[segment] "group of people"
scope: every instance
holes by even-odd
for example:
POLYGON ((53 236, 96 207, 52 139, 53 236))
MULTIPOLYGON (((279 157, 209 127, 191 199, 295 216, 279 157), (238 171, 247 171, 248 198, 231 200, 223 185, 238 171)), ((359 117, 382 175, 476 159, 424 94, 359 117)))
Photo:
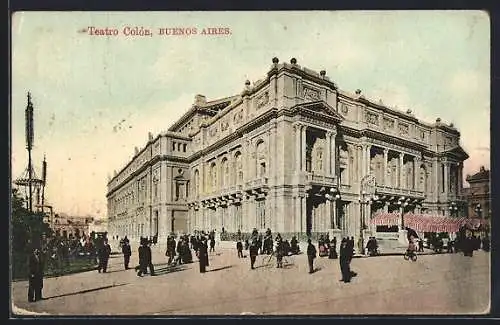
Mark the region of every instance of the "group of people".
POLYGON ((320 237, 318 241, 319 255, 320 257, 324 257, 328 256, 331 259, 337 259, 338 257, 336 246, 337 246, 337 240, 335 236, 332 240, 330 240, 329 235, 330 234, 327 234, 325 239, 324 235, 320 235, 320 237))

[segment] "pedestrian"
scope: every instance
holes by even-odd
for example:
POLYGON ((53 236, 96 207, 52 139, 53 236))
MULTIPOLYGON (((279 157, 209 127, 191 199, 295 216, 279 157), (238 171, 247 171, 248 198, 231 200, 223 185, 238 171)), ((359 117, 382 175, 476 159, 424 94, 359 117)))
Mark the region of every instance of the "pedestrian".
POLYGON ((350 248, 349 239, 343 238, 341 242, 340 249, 340 259, 339 257, 340 267, 340 268, 342 276, 341 282, 342 281, 346 283, 350 282, 352 274, 350 270, 350 261, 352 253, 352 249, 350 248))
POLYGON ((276 254, 277 264, 277 268, 283 268, 283 261, 284 249, 284 245, 281 236, 277 236, 276 241, 276 254))
POLYGON ((28 298, 28 302, 34 302, 44 299, 42 298, 43 278, 43 268, 44 266, 40 251, 39 249, 35 248, 30 256, 29 261, 29 275, 28 298))
POLYGON ((99 263, 98 268, 98 272, 101 273, 101 269, 103 273, 107 273, 107 268, 109 257, 111 253, 111 248, 109 244, 107 239, 104 239, 104 240, 101 246, 99 247, 98 252, 99 263))
POLYGON ((419 239, 418 244, 418 251, 420 252, 424 252, 424 243, 423 239, 419 239))
POLYGON ((198 251, 197 253, 199 261, 200 273, 205 273, 206 271, 206 267, 208 264, 208 250, 207 243, 204 237, 202 237, 200 242, 198 246, 198 251))
POLYGON ((236 246, 238 254, 238 258, 243 258, 243 252, 242 254, 243 249, 243 245, 241 241, 242 240, 238 240, 236 246))
POLYGON ((337 259, 338 257, 338 255, 336 249, 336 237, 333 237, 333 238, 330 244, 329 255, 329 259, 337 259))
POLYGON ((124 264, 125 270, 128 270, 129 268, 129 264, 131 253, 131 249, 130 245, 128 241, 124 241, 122 245, 122 251, 124 258, 124 264))
POLYGON ((254 229, 252 233, 252 235, 249 248, 250 259, 251 265, 251 269, 252 269, 256 268, 254 266, 256 260, 257 254, 258 256, 260 246, 259 243, 258 233, 256 229, 254 229))
POLYGON ((213 235, 212 237, 211 235, 210 244, 210 252, 215 252, 215 235, 213 235))
POLYGON ((315 258, 316 258, 316 254, 317 252, 315 246, 312 244, 311 239, 308 239, 308 243, 307 252, 309 268, 309 272, 311 275, 314 271, 313 263, 315 258))
POLYGON ((171 236, 170 235, 167 239, 167 250, 165 255, 169 258, 168 259, 167 264, 170 265, 173 261, 175 257, 176 253, 176 243, 175 239, 171 236))
POLYGON ((149 266, 150 275, 153 276, 155 275, 154 271, 154 267, 152 263, 152 255, 151 248, 149 247, 147 238, 141 238, 141 241, 140 246, 138 250, 139 260, 139 270, 137 274, 137 276, 142 276, 143 274, 147 274, 147 269, 149 266))

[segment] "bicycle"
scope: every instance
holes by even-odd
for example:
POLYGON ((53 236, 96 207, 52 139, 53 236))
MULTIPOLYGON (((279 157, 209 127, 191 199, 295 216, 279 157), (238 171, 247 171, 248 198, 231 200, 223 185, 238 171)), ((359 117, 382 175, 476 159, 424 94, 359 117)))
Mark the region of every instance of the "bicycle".
POLYGON ((413 251, 411 251, 407 250, 403 256, 405 260, 409 260, 415 262, 417 259, 417 254, 413 251))
MULTIPOLYGON (((262 267, 272 267, 277 265, 277 258, 274 251, 271 254, 267 255, 262 258, 262 267)), ((294 260, 293 256, 288 255, 283 255, 282 260, 283 267, 293 266, 294 264, 294 260)))

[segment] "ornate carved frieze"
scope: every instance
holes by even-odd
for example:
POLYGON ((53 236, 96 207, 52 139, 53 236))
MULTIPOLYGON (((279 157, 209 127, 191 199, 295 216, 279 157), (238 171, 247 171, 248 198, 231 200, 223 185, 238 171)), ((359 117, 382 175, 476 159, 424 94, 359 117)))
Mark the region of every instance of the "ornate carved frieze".
POLYGON ((234 118, 233 118, 235 123, 238 124, 242 122, 243 118, 243 109, 241 109, 234 114, 234 118))
POLYGON ((304 99, 308 100, 315 101, 320 99, 319 92, 319 91, 308 87, 304 87, 303 92, 304 96, 304 99))
POLYGON ((218 125, 213 125, 209 132, 209 133, 211 137, 215 137, 216 136, 218 131, 217 126, 218 125))
POLYGON ((316 119, 309 117, 305 116, 301 116, 299 120, 305 122, 319 126, 321 126, 327 128, 331 128, 331 124, 327 122, 316 119))
POLYGON ((393 119, 387 118, 386 117, 383 119, 383 123, 384 129, 390 130, 395 128, 394 127, 395 121, 393 119))
POLYGON ((224 120, 220 122, 221 126, 221 131, 226 131, 229 127, 229 123, 225 120, 224 120))
POLYGON ((378 114, 377 114, 373 112, 367 111, 365 117, 366 122, 370 124, 377 125, 378 127, 379 123, 379 118, 378 114))
POLYGON ((425 139, 425 132, 421 130, 419 136, 420 134, 420 140, 424 141, 425 139))
POLYGON ((265 92, 257 98, 256 103, 257 109, 259 109, 266 105, 269 101, 269 94, 267 91, 265 92))
POLYGON ((349 112, 349 105, 345 103, 341 103, 340 106, 341 104, 341 112, 343 115, 347 115, 349 112))
POLYGON ((400 135, 404 135, 405 136, 409 134, 409 125, 407 124, 400 123, 399 126, 399 133, 400 135))

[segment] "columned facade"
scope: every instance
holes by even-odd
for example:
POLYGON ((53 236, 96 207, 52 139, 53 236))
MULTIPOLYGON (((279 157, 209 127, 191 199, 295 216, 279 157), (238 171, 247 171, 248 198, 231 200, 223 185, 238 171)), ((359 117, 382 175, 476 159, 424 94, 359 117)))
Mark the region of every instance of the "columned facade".
POLYGON ((281 63, 275 58, 265 78, 254 84, 246 81, 241 94, 208 102, 203 95, 197 95, 191 109, 165 132, 154 138, 151 134, 147 143, 122 170, 110 178, 108 185, 108 216, 116 235, 132 237, 159 235, 160 239, 172 232, 211 231, 248 234, 255 228, 262 232, 269 228, 289 240, 292 235, 315 238, 328 232, 335 236, 359 237, 360 230, 371 233, 381 230, 370 226, 370 218, 376 213, 427 211, 431 213, 446 213, 451 202, 459 203, 463 162, 468 157, 459 144, 460 132, 438 119, 435 124, 419 121, 410 111, 403 113, 370 101, 358 91, 351 93, 340 90, 328 77, 325 71, 318 73, 300 66, 293 60, 289 63, 281 63), (365 204, 362 200, 361 180, 368 175, 375 177, 375 195, 365 204), (443 147, 452 148, 446 151, 438 150, 443 147))

